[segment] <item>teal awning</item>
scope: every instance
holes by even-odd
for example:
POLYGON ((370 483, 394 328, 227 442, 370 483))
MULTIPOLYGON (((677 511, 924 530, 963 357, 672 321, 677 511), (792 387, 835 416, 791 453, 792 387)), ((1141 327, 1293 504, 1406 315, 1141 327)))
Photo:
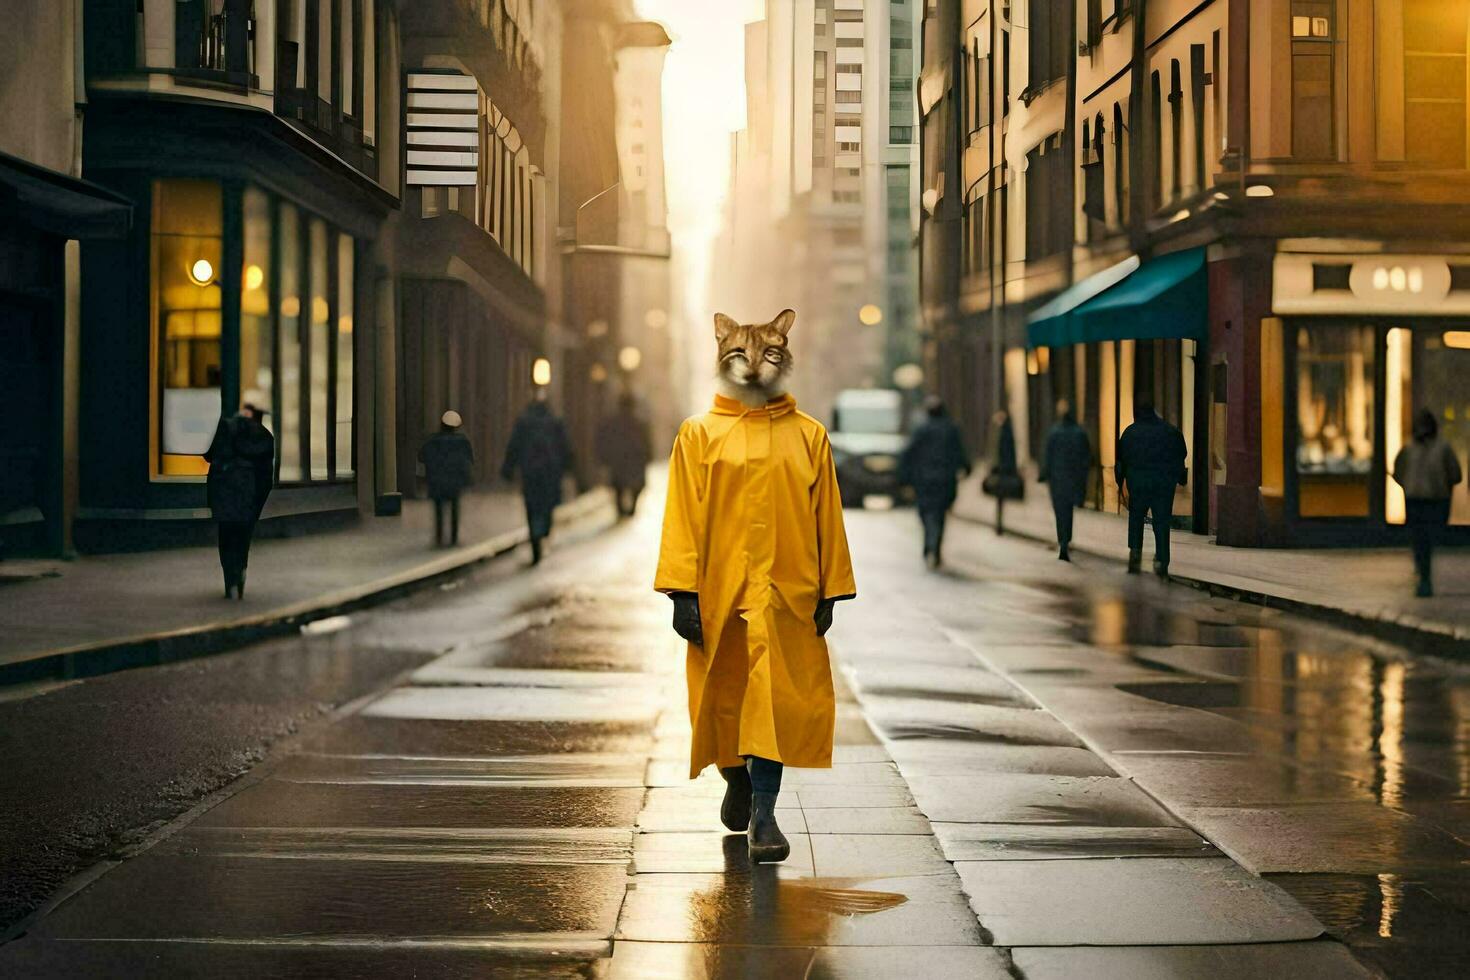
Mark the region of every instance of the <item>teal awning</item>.
POLYGON ((1165 255, 1139 265, 1131 273, 1065 309, 1051 309, 1072 290, 1063 293, 1028 317, 1028 344, 1033 347, 1132 339, 1203 339, 1206 334, 1207 292, 1204 249, 1200 248, 1165 255))

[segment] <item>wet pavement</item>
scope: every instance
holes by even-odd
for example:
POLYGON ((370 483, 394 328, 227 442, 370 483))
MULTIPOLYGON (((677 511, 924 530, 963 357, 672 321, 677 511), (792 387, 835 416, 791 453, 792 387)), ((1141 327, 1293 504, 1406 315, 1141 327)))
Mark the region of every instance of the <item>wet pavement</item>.
POLYGON ((650 591, 657 513, 558 549, 535 571, 484 578, 379 611, 337 642, 417 658, 395 684, 310 731, 132 856, 73 888, 0 952, 0 974, 23 976, 455 976, 670 978, 779 977, 1421 977, 1463 975, 1470 942, 1470 674, 1320 625, 1123 575, 1102 561, 1063 567, 1041 548, 960 525, 950 534, 950 572, 924 573, 910 512, 849 514, 862 598, 839 607, 833 641, 839 703, 834 768, 788 771, 777 814, 793 845, 786 864, 751 867, 742 838, 717 822, 723 783, 712 771, 690 782, 682 646, 668 630, 668 602, 650 591))

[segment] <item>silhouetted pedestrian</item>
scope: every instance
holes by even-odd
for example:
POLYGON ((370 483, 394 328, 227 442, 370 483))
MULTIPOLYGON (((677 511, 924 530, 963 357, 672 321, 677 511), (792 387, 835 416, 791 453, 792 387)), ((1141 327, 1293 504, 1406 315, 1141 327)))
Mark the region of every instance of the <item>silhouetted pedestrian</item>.
POLYGON ((982 483, 982 491, 996 499, 996 519, 995 524, 997 536, 1003 534, 1003 510, 1005 501, 1024 499, 1024 482, 1018 470, 1017 452, 1013 428, 1009 415, 1005 410, 999 410, 993 417, 996 436, 991 468, 982 483))
POLYGON ((461 494, 473 481, 473 450, 471 442, 462 430, 462 418, 458 412, 450 410, 442 415, 440 430, 429 437, 420 449, 419 458, 424 464, 428 494, 434 505, 435 546, 458 545, 461 494), (447 536, 445 530, 446 516, 449 526, 447 536))
POLYGON ((926 418, 914 431, 900 459, 899 478, 904 484, 914 487, 916 508, 923 527, 923 555, 930 568, 937 568, 941 562, 941 552, 947 512, 956 499, 958 474, 970 474, 971 466, 959 428, 948 415, 945 405, 938 397, 931 396, 925 403, 926 418))
POLYGON ((598 459, 608 470, 610 483, 614 491, 618 515, 630 518, 635 512, 638 498, 645 486, 646 470, 651 458, 651 441, 646 421, 638 414, 633 394, 625 393, 618 399, 618 407, 598 428, 598 459))
POLYGON ((1167 577, 1170 558, 1169 542, 1175 487, 1187 485, 1187 446, 1181 432, 1156 414, 1151 395, 1140 395, 1135 399, 1134 420, 1118 439, 1115 472, 1118 486, 1125 492, 1128 511, 1129 574, 1137 574, 1141 567, 1144 522, 1151 518, 1155 542, 1154 572, 1160 577, 1167 577))
POLYGON ((1091 447, 1086 431, 1077 423, 1068 400, 1058 400, 1056 407, 1056 421, 1047 436, 1040 473, 1040 481, 1048 483, 1054 514, 1060 560, 1070 561, 1069 547, 1072 538, 1074 509, 1083 504, 1091 465, 1091 447))
POLYGON ((243 599, 250 546, 256 523, 270 488, 270 468, 263 480, 257 475, 264 466, 274 467, 274 438, 257 418, 254 406, 246 405, 239 414, 221 418, 212 441, 204 456, 209 465, 206 488, 208 502, 217 527, 219 556, 224 578, 225 598, 243 599))
POLYGON ((1432 555, 1434 544, 1448 521, 1453 492, 1464 476, 1458 459, 1452 448, 1438 437, 1438 422, 1431 411, 1422 410, 1414 416, 1412 428, 1413 441, 1401 449, 1394 460, 1392 474, 1404 491, 1406 499, 1406 520, 1411 536, 1411 545, 1417 577, 1416 596, 1432 597, 1432 555))
POLYGON ((541 560, 543 539, 550 533, 554 510, 561 502, 562 480, 571 462, 571 449, 565 427, 546 404, 544 389, 539 389, 537 397, 522 413, 515 423, 502 468, 502 476, 509 481, 519 469, 526 510, 534 565, 541 560))

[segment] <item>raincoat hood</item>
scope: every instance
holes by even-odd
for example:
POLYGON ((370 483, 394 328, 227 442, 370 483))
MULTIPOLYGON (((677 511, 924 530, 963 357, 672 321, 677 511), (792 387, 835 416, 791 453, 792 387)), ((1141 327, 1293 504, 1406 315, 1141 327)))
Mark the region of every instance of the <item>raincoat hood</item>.
POLYGON ((716 394, 711 411, 714 415, 733 416, 744 416, 748 418, 777 418, 796 411, 796 402, 793 396, 787 393, 770 400, 764 406, 753 408, 724 395, 716 394))

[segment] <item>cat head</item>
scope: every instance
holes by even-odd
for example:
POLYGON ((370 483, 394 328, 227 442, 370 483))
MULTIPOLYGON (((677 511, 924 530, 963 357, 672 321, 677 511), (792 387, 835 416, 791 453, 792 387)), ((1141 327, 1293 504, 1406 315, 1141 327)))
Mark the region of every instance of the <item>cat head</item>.
POLYGON ((723 314, 715 314, 715 330, 718 347, 717 370, 721 393, 752 407, 758 407, 786 392, 785 384, 794 364, 788 345, 788 335, 795 320, 795 313, 787 308, 768 323, 742 324, 723 314))

